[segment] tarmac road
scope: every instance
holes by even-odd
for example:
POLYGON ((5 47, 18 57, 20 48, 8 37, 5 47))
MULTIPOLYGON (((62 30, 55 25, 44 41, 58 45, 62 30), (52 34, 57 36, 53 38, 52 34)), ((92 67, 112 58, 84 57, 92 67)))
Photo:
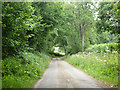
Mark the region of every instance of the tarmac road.
POLYGON ((48 68, 44 74, 42 78, 43 79, 38 80, 38 81, 34 86, 34 88, 101 88, 99 84, 98 82, 97 84, 97 80, 96 80, 82 71, 79 70, 75 68, 71 65, 64 61, 59 58, 53 58, 53 59, 50 64, 48 68))

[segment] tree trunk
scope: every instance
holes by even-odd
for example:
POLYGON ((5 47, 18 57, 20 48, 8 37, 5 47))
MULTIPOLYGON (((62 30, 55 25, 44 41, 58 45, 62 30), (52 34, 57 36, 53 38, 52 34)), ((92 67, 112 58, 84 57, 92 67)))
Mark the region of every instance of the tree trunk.
POLYGON ((65 47, 64 45, 65 56, 67 53, 67 52, 65 47))
MULTIPOLYGON (((84 24, 82 24, 79 23, 80 36, 81 38, 80 37, 81 41, 81 47, 83 53, 84 51, 84 24), (81 29, 81 24, 82 26, 82 27, 81 29)), ((80 19, 80 10, 78 9, 79 14, 78 12, 79 15, 78 16, 79 21, 80 19)))
POLYGON ((82 34, 81 42, 82 44, 82 52, 84 52, 84 34, 82 34))
POLYGON ((84 52, 84 28, 85 30, 84 26, 85 26, 83 23, 82 32, 82 36, 81 40, 82 46, 82 52, 84 52))
POLYGON ((81 30, 81 24, 79 24, 80 33, 81 41, 81 47, 83 53, 84 51, 84 23, 81 30))

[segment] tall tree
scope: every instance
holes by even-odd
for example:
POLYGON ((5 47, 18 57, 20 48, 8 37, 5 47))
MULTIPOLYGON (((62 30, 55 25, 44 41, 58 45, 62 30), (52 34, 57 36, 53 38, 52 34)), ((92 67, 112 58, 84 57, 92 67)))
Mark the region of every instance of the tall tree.
POLYGON ((76 9, 76 14, 75 12, 76 17, 76 21, 77 21, 79 27, 79 31, 81 40, 81 44, 82 52, 84 51, 84 43, 85 33, 89 31, 90 29, 91 24, 92 26, 93 20, 93 13, 90 9, 90 7, 91 3, 76 3, 75 6, 76 8, 74 10, 76 9))
MULTIPOLYGON (((89 36, 91 35, 87 36, 86 36, 88 32, 92 31, 91 30, 91 26, 93 22, 94 18, 93 17, 93 11, 94 10, 90 9, 90 5, 93 5, 90 3, 64 3, 63 8, 64 6, 64 10, 62 14, 63 15, 62 20, 63 21, 59 24, 62 26, 59 27, 59 31, 60 29, 63 33, 67 33, 66 34, 62 34, 62 36, 66 35, 64 39, 65 39, 67 43, 66 44, 65 43, 67 52, 76 53, 80 51, 80 50, 83 51, 84 51, 84 49, 87 45, 86 43, 90 42, 89 41, 89 36)), ((62 37, 61 40, 63 40, 62 37)))

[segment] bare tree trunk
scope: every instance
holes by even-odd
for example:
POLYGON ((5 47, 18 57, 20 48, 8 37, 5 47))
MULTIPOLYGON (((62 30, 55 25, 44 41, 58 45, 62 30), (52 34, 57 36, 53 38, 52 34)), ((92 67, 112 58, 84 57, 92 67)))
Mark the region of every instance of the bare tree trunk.
POLYGON ((82 40, 81 38, 82 42, 82 52, 84 52, 84 34, 85 24, 83 24, 82 31, 82 40))
POLYGON ((64 44, 64 46, 65 56, 67 53, 65 46, 64 44))
POLYGON ((82 34, 81 42, 82 44, 82 52, 84 52, 84 34, 82 34))
POLYGON ((81 41, 81 47, 83 53, 84 51, 84 23, 81 29, 81 24, 79 24, 80 33, 81 41))
MULTIPOLYGON (((81 45, 82 45, 82 35, 81 24, 79 24, 79 29, 80 33, 81 45)), ((82 50, 82 46, 81 47, 82 50)))
MULTIPOLYGON (((81 45, 82 52, 84 52, 84 23, 83 25, 81 24, 79 22, 79 29, 80 33, 81 45), (82 25, 82 29, 81 26, 82 25)), ((79 15, 78 19, 80 20, 80 10, 78 9, 79 14, 78 17, 79 15)))

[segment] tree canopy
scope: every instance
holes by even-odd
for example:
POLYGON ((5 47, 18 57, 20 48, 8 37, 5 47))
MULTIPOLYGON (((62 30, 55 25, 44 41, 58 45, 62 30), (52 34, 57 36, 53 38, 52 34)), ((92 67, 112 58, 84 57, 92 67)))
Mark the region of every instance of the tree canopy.
POLYGON ((95 8, 95 5, 91 2, 81 2, 77 3, 73 2, 67 3, 69 2, 3 2, 2 5, 2 41, 3 41, 2 45, 3 51, 2 53, 4 58, 10 55, 15 55, 22 51, 37 51, 42 52, 49 53, 53 52, 53 47, 56 46, 63 48, 66 54, 72 54, 81 51, 83 52, 89 45, 94 44, 106 43, 113 42, 117 42, 118 34, 117 34, 119 30, 118 31, 119 15, 119 2, 112 3, 110 2, 105 2, 107 3, 102 2, 100 3, 98 8, 95 8), (98 16, 96 21, 95 19, 94 12, 98 11, 98 16))

